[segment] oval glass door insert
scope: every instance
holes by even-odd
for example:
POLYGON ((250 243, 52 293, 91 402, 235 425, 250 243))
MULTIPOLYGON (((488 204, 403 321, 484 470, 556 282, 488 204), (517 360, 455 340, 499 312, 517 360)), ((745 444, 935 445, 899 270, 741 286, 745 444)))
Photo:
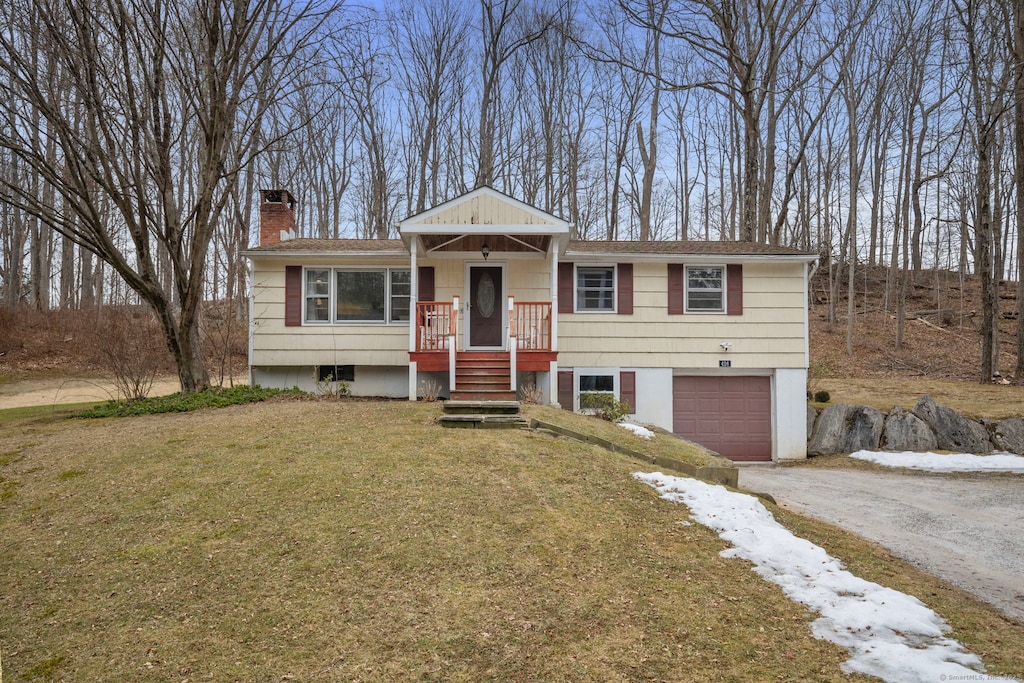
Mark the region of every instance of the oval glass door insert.
POLYGON ((496 293, 494 281, 489 273, 483 272, 479 280, 477 294, 477 309, 480 316, 484 318, 489 318, 494 314, 496 293))

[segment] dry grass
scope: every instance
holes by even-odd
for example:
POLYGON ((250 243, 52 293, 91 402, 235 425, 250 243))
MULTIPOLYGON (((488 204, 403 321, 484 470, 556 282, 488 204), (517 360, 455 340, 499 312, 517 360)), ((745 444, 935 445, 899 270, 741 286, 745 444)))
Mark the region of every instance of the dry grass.
POLYGON ((660 430, 655 430, 655 437, 651 439, 644 439, 613 423, 591 416, 546 406, 525 406, 524 411, 528 416, 582 433, 588 433, 631 449, 657 456, 673 458, 699 466, 720 465, 720 460, 708 454, 706 449, 698 445, 660 430))
POLYGON ((958 410, 970 416, 999 419, 1021 415, 1021 407, 1024 403, 1024 387, 1005 385, 984 385, 970 382, 929 378, 904 379, 856 378, 828 378, 818 380, 815 386, 829 391, 832 403, 841 402, 871 406, 886 412, 895 405, 911 409, 923 393, 929 395, 938 403, 958 410))
MULTIPOLYGON (((195 413, 90 422, 60 421, 31 410, 0 414, 0 475, 14 485, 0 505, 0 641, 7 680, 496 680, 783 680, 854 681, 838 668, 846 653, 809 635, 808 613, 750 571, 748 563, 718 557, 725 544, 703 526, 681 526, 687 511, 657 499, 653 491, 629 478, 637 463, 594 447, 526 432, 444 430, 433 423, 437 405, 354 402, 279 402, 195 413)), ((943 613, 996 671, 1024 671, 1024 628, 993 616, 989 609, 956 598, 943 613)), ((844 535, 839 553, 877 564, 882 574, 903 580, 909 569, 844 535)), ((787 515, 813 533, 834 538, 832 529, 787 515)))

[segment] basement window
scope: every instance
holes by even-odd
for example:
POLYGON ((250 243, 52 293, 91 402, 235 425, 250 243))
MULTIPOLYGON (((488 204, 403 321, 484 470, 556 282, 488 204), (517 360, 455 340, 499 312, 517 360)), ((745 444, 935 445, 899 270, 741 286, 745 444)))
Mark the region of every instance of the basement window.
POLYGON ((317 381, 321 382, 334 381, 346 381, 350 382, 354 381, 354 365, 321 365, 317 367, 317 381))

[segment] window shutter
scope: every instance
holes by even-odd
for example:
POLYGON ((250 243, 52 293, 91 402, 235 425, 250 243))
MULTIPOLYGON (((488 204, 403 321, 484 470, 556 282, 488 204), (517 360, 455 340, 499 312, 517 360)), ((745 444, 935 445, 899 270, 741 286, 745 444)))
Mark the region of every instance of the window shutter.
POLYGON ((574 313, 574 285, 573 281, 574 269, 572 263, 559 262, 558 267, 558 313, 574 313))
POLYGON ((430 266, 420 266, 418 269, 418 287, 417 300, 421 302, 431 302, 435 300, 435 286, 434 267, 430 266))
POLYGON ((558 371, 558 401, 563 409, 573 411, 573 372, 571 371, 558 371))
POLYGON ((621 371, 619 374, 619 398, 620 402, 628 403, 629 407, 629 414, 636 414, 636 371, 621 371))
POLYGON ((302 319, 302 277, 303 270, 301 266, 285 266, 285 326, 300 326, 302 319))
POLYGON ((667 267, 668 281, 667 287, 668 301, 668 314, 683 314, 685 310, 684 302, 685 290, 684 283, 685 269, 683 264, 669 263, 667 267))
POLYGON ((633 263, 620 263, 617 267, 617 313, 629 315, 633 313, 633 263))
POLYGON ((727 268, 727 315, 742 315, 743 311, 743 269, 742 264, 729 264, 727 268))

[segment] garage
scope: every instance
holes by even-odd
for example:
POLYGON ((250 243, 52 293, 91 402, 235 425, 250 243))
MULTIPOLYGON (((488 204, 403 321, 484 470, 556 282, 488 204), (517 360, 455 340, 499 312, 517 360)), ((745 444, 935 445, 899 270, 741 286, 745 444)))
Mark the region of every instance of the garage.
POLYGON ((673 380, 673 432, 702 445, 732 460, 739 461, 772 461, 771 426, 771 382, 768 376, 675 376, 673 380))

